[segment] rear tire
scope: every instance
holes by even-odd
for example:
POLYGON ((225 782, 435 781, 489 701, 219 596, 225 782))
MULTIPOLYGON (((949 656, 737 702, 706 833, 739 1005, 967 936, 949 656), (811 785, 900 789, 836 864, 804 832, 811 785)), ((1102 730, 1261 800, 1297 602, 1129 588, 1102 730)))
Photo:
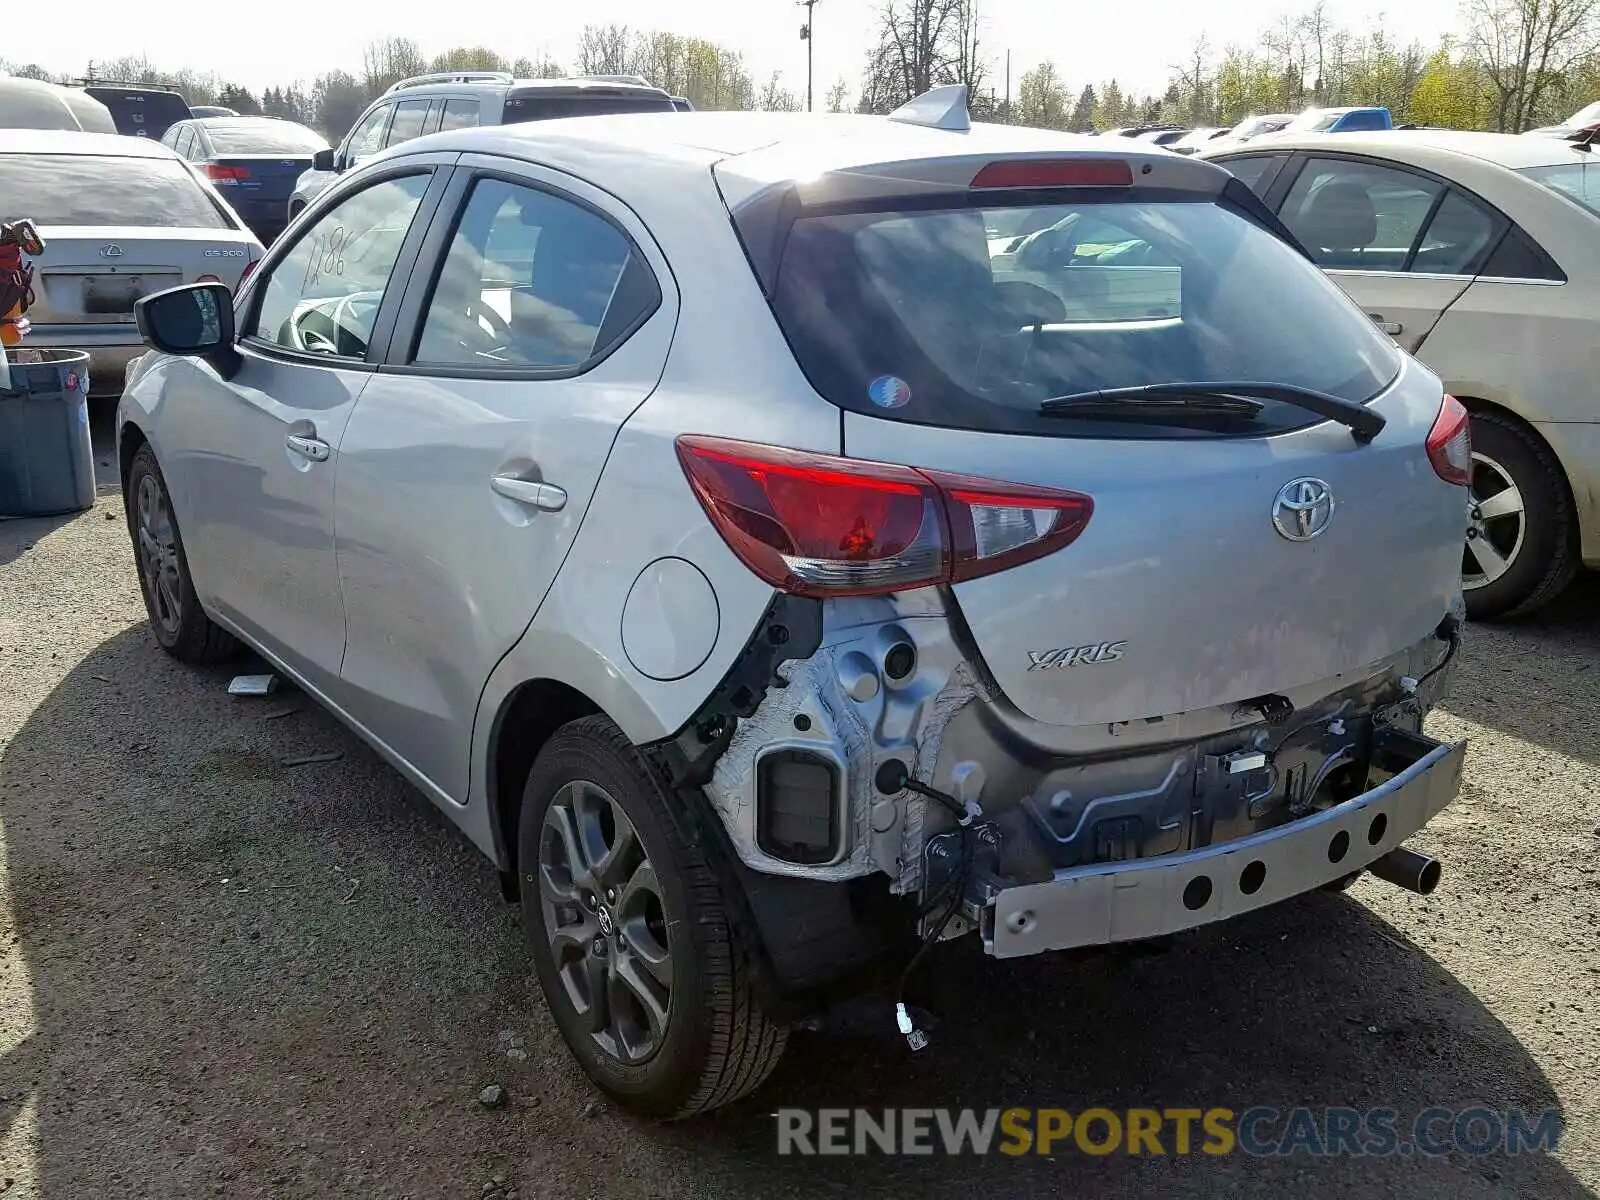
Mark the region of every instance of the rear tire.
POLYGON ((146 443, 136 452, 128 474, 124 495, 126 515, 141 588, 153 635, 163 650, 181 661, 196 664, 219 662, 239 653, 241 643, 209 619, 196 594, 168 490, 152 449, 146 443))
POLYGON ((709 857, 717 852, 681 828, 669 807, 675 803, 626 737, 604 717, 586 717, 560 728, 540 752, 525 786, 518 838, 523 920, 547 1005, 571 1051, 593 1081, 627 1109, 652 1117, 677 1119, 729 1103, 757 1087, 778 1063, 788 1028, 769 1019, 754 997, 743 904, 709 857))
POLYGON ((1504 414, 1477 411, 1470 419, 1474 462, 1472 498, 1475 513, 1463 555, 1463 588, 1468 615, 1474 619, 1526 616, 1549 603, 1570 583, 1579 566, 1577 526, 1570 492, 1563 470, 1550 449, 1526 427, 1504 414))

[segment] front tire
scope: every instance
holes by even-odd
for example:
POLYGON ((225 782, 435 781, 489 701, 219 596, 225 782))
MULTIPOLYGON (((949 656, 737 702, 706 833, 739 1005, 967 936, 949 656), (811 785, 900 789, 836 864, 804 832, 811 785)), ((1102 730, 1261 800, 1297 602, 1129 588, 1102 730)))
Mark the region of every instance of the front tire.
POLYGON ((624 735, 604 717, 588 717, 562 727, 543 748, 529 773, 521 813, 518 842, 523 918, 541 987, 563 1037, 591 1079, 626 1108, 651 1117, 675 1119, 727 1104, 758 1086, 777 1064, 786 1042, 787 1028, 770 1020, 755 1001, 740 899, 714 868, 711 849, 680 827, 670 808, 674 802, 624 735))
POLYGON ((1525 616, 1548 604, 1569 584, 1578 569, 1577 529, 1570 492, 1563 472, 1553 453, 1536 435, 1516 421, 1499 413, 1479 412, 1471 416, 1473 474, 1468 535, 1463 556, 1463 590, 1468 614, 1472 619, 1525 616))
POLYGON ((153 635, 162 649, 181 661, 198 664, 222 661, 236 654, 241 647, 237 640, 210 620, 196 595, 169 493, 153 451, 147 443, 136 452, 128 474, 124 496, 126 515, 134 550, 139 580, 153 635))

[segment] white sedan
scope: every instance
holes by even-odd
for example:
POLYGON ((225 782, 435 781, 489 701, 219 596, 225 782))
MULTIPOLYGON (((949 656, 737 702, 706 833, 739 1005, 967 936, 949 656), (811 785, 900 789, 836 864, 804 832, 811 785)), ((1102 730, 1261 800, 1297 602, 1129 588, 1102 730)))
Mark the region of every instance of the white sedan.
POLYGON ((1201 155, 1225 165, 1264 198, 1312 256, 1398 344, 1436 371, 1473 413, 1474 503, 1466 521, 1463 581, 1469 612, 1476 617, 1529 613, 1556 597, 1581 565, 1600 568, 1600 376, 1595 367, 1600 335, 1600 161, 1593 151, 1555 139, 1443 131, 1392 131, 1340 136, 1336 145, 1316 134, 1271 136, 1201 155))

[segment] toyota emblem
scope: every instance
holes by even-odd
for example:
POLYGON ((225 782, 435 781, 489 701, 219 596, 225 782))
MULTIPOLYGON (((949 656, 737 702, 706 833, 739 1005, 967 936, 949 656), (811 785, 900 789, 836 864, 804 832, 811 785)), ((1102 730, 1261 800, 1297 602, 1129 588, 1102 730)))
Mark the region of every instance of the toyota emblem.
POLYGON ((1308 541, 1322 534, 1331 522, 1335 507, 1332 490, 1324 480, 1310 477, 1303 477, 1290 480, 1278 492, 1272 508, 1272 520, 1277 532, 1286 539, 1299 542, 1308 541))

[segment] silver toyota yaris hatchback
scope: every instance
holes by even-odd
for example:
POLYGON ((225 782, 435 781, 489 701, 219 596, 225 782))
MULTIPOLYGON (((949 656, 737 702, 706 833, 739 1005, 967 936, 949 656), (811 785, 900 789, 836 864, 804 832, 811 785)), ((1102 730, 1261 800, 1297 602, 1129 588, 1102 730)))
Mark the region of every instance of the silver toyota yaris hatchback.
POLYGON ((961 89, 947 89, 886 118, 705 114, 589 118, 424 136, 343 176, 282 237, 235 299, 219 284, 176 288, 140 302, 149 353, 133 367, 117 421, 129 524, 156 640, 179 659, 214 660, 247 643, 337 714, 437 803, 494 862, 521 909, 550 1012, 591 1077, 636 1110, 675 1117, 731 1101, 757 1085, 777 1061, 790 1025, 838 995, 886 988, 885 1020, 922 1045, 906 975, 933 941, 969 931, 997 958, 1158 937, 1349 880, 1363 869, 1426 892, 1440 868, 1399 845, 1456 794, 1464 751, 1420 732, 1459 640, 1459 568, 1470 454, 1465 413, 1297 250, 1259 200, 1220 168, 1138 144, 968 123, 961 89))

